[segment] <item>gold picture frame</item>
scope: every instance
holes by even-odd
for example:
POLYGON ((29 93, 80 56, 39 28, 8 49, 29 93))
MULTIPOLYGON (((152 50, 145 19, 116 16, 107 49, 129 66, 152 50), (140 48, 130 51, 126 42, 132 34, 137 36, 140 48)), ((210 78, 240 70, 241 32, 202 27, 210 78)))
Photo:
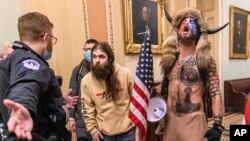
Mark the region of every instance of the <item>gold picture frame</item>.
POLYGON ((135 54, 140 52, 141 45, 143 41, 144 35, 142 31, 136 33, 136 31, 139 31, 141 25, 140 19, 143 19, 140 14, 141 10, 146 6, 149 10, 150 8, 149 24, 151 36, 151 45, 152 53, 160 54, 161 52, 165 28, 164 26, 165 22, 163 15, 163 8, 164 10, 163 2, 164 0, 146 0, 148 1, 142 0, 124 0, 124 13, 125 33, 125 52, 131 54, 135 54))
POLYGON ((249 37, 249 28, 248 24, 249 24, 248 16, 250 12, 237 7, 231 5, 230 8, 230 50, 229 54, 230 59, 247 59, 249 56, 249 45, 248 41, 249 37))

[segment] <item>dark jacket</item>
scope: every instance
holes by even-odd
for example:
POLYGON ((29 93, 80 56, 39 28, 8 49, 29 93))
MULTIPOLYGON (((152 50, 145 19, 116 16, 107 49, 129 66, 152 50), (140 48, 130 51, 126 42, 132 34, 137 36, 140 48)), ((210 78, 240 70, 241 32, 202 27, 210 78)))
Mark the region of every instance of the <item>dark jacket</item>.
POLYGON ((80 90, 81 80, 90 70, 88 63, 85 59, 83 59, 80 64, 76 66, 73 70, 70 81, 69 86, 69 88, 72 88, 72 93, 74 96, 78 96, 78 102, 75 108, 70 110, 70 117, 74 118, 76 121, 76 132, 77 138, 83 138, 91 140, 91 136, 90 135, 87 131, 85 123, 83 119, 82 110, 82 106, 83 102, 81 100, 81 92, 80 90))
POLYGON ((34 121, 33 133, 37 134, 42 137, 46 138, 46 139, 53 135, 64 136, 67 131, 65 127, 66 123, 66 114, 62 107, 64 101, 60 87, 58 82, 52 69, 50 69, 48 64, 42 57, 37 54, 28 46, 21 42, 15 41, 13 48, 15 49, 5 60, 0 63, 0 83, 1 81, 0 90, 0 111, 2 115, 3 122, 6 129, 6 124, 9 118, 10 111, 3 105, 3 99, 9 99, 21 104, 28 109, 34 121))

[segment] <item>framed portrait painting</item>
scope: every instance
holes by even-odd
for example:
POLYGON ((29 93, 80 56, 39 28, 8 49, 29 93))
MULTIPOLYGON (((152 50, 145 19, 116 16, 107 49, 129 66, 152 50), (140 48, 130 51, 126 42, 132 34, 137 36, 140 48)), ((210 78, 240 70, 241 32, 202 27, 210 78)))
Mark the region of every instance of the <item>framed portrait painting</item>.
POLYGON ((230 6, 230 52, 229 50, 230 59, 247 59, 249 55, 248 51, 249 45, 248 41, 249 37, 249 29, 248 25, 249 23, 248 16, 250 12, 233 6, 230 6))
POLYGON ((164 31, 163 25, 164 25, 163 8, 164 8, 163 4, 163 0, 160 3, 159 0, 124 0, 124 11, 125 33, 125 47, 126 45, 125 52, 128 53, 139 53, 141 45, 143 42, 146 31, 147 28, 149 30, 152 50, 153 53, 161 53, 164 31))

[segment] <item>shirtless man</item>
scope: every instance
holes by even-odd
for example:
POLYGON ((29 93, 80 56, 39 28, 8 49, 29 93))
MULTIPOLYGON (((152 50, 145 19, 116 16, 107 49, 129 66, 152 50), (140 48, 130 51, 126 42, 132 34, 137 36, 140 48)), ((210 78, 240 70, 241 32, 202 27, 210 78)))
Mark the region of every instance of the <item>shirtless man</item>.
POLYGON ((209 53, 210 49, 210 44, 206 38, 206 34, 210 34, 210 31, 205 32, 207 28, 206 24, 199 10, 192 8, 187 8, 178 12, 173 19, 169 18, 171 23, 174 28, 173 33, 170 37, 165 40, 162 59, 161 62, 162 71, 164 74, 162 90, 162 94, 167 94, 167 107, 168 111, 165 120, 165 126, 163 138, 163 141, 219 141, 224 128, 222 125, 223 109, 221 94, 219 86, 219 78, 216 69, 216 63, 209 53), (207 131, 207 126, 206 115, 204 111, 204 96, 210 96, 212 99, 212 108, 214 120, 213 127, 207 131))

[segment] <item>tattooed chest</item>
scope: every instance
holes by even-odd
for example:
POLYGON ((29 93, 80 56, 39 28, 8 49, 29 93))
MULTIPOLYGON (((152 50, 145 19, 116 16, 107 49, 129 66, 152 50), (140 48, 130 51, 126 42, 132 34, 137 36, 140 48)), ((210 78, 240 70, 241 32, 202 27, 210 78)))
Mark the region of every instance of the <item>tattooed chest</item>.
POLYGON ((198 71, 195 57, 191 56, 191 57, 185 60, 178 60, 174 67, 169 76, 169 81, 175 82, 177 83, 171 83, 172 85, 174 84, 177 86, 172 86, 178 89, 173 91, 177 92, 176 93, 176 102, 175 111, 179 113, 188 113, 192 112, 197 111, 200 109, 201 105, 200 103, 192 103, 191 96, 193 95, 195 87, 197 86, 195 86, 199 81, 199 75, 198 71))

